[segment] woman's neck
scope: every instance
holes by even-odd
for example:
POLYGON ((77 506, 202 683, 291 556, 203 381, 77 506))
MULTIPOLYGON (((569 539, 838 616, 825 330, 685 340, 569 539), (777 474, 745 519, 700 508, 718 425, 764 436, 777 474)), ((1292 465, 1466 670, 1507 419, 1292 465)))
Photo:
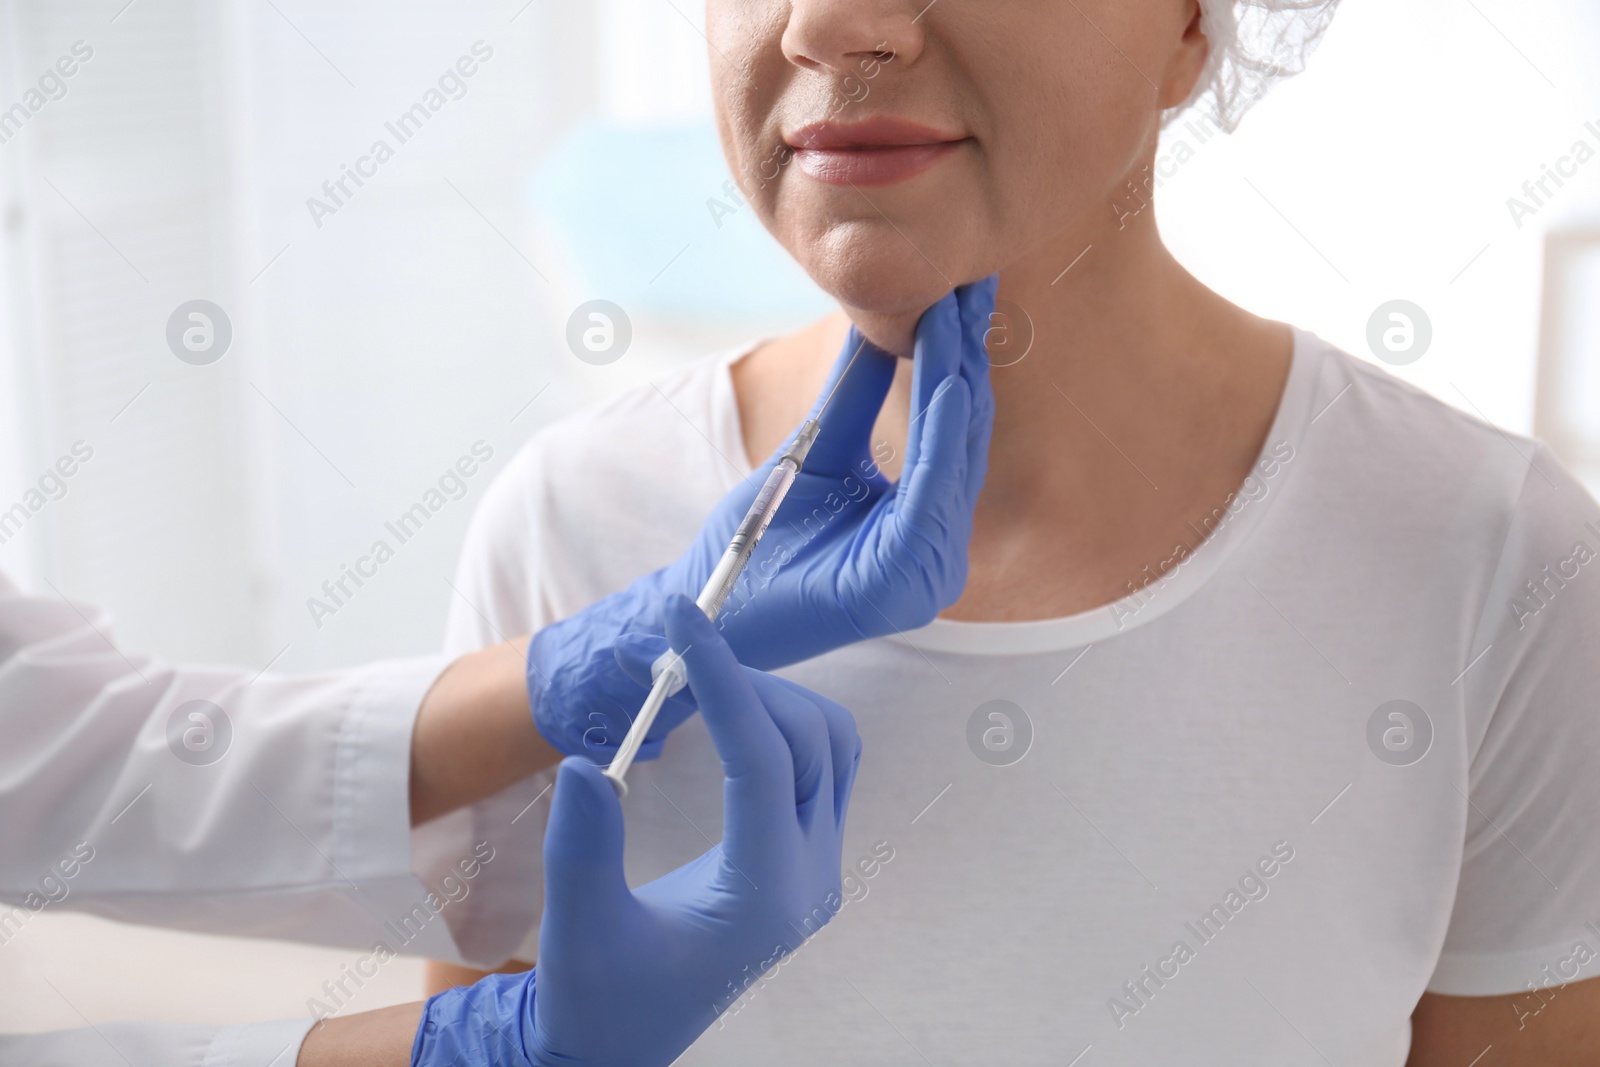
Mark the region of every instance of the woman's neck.
POLYGON ((1289 330, 1247 313, 1206 288, 1173 258, 1160 239, 1151 209, 1121 227, 1110 211, 1090 233, 1059 237, 1003 271, 998 300, 1033 336, 1031 349, 1020 362, 991 370, 997 405, 993 506, 1028 509, 1047 488, 1119 483, 1127 473, 1148 492, 1168 492, 1158 473, 1175 486, 1194 480, 1193 450, 1215 446, 1248 466, 1275 411, 1290 353, 1289 330))
MULTIPOLYGON (((1287 327, 1258 319, 1206 289, 1166 252, 1150 209, 1123 220, 1111 211, 1083 233, 1050 240, 1002 272, 999 296, 1009 351, 990 372, 997 404, 988 475, 976 514, 967 592, 945 617, 975 620, 1011 620, 1060 616, 1109 603, 1154 577, 1179 541, 1194 542, 1190 525, 1235 492, 1261 450, 1287 376, 1293 342, 1287 327), (1014 361, 1032 332, 1025 357, 1014 361)), ((751 457, 764 457, 801 417, 820 385, 849 325, 840 315, 764 349, 735 365, 733 377, 751 457)), ((909 419, 910 361, 902 367, 873 435, 900 453, 909 419)), ((899 466, 892 460, 883 467, 892 478, 899 466)))
POLYGON ((1020 363, 992 369, 997 408, 990 469, 976 515, 968 591, 947 616, 973 620, 1053 617, 1087 610, 1126 595, 1159 575, 1179 543, 1196 548, 1193 523, 1224 502, 1249 472, 1271 427, 1289 368, 1293 340, 1285 327, 1258 319, 1217 296, 1176 263, 1159 238, 1151 209, 1123 225, 1111 211, 1089 235, 1051 242, 1002 274, 1000 298, 1025 310, 1034 330, 1033 348, 1020 363))

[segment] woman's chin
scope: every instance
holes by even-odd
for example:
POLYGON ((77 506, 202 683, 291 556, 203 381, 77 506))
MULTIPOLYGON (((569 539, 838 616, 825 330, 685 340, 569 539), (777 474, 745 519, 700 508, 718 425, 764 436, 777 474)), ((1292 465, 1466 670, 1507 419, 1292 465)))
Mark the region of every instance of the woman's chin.
POLYGON ((829 260, 817 267, 807 264, 811 277, 843 307, 862 334, 886 352, 909 358, 916 325, 922 314, 966 278, 947 278, 914 253, 910 258, 888 251, 872 255, 856 256, 844 261, 829 260))
POLYGON ((951 271, 938 268, 904 239, 894 234, 887 240, 875 234, 868 240, 831 241, 811 248, 800 260, 815 282, 848 309, 880 316, 892 316, 921 313, 964 280, 951 271))

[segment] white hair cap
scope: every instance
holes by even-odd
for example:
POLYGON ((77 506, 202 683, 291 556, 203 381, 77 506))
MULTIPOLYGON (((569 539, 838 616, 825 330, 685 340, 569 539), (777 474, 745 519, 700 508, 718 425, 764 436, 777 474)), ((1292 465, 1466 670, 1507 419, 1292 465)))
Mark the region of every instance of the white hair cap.
POLYGON ((1224 130, 1231 132, 1254 103, 1279 81, 1299 73, 1331 22, 1339 0, 1201 0, 1201 26, 1210 43, 1210 57, 1193 93, 1184 105, 1170 110, 1168 122, 1193 107, 1210 117, 1224 130))

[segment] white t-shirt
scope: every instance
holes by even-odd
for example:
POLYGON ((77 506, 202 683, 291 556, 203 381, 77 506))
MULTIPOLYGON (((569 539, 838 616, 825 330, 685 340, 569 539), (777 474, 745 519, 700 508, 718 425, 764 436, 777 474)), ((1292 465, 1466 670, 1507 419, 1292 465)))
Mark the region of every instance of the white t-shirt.
MULTIPOLYGON (((1125 600, 1071 617, 1024 623, 937 622, 918 633, 854 645, 783 673, 854 710, 865 745, 846 840, 847 904, 834 922, 748 992, 682 1061, 694 1064, 1404 1064, 1412 1009, 1425 990, 1462 995, 1509 994, 1600 974, 1600 715, 1600 507, 1542 446, 1474 420, 1301 332, 1284 396, 1255 473, 1204 527, 1210 536, 1164 579, 1125 600)), ((542 431, 508 466, 479 505, 456 581, 464 596, 449 625, 449 651, 458 652, 565 617, 679 555, 717 499, 748 471, 728 366, 739 353, 703 362, 542 431)), ((675 732, 659 762, 637 766, 627 804, 629 877, 646 881, 701 853, 719 836, 721 789, 715 754, 697 718, 675 732)))

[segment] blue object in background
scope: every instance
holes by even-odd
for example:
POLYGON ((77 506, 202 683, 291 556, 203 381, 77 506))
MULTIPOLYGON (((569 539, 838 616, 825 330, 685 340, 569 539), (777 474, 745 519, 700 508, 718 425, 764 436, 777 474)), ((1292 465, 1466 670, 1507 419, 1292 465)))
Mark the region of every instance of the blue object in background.
POLYGON ((801 323, 826 313, 835 307, 766 231, 731 179, 712 123, 640 127, 590 120, 578 126, 553 147, 532 176, 527 192, 530 209, 563 247, 569 273, 587 294, 603 296, 626 307, 631 314, 720 323, 801 323))

